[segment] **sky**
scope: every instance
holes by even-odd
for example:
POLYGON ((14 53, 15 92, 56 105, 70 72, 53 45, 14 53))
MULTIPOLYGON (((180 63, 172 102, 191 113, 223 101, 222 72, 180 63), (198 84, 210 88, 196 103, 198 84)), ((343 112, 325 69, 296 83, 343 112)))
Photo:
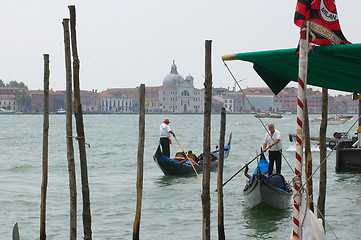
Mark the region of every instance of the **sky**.
MULTIPOLYGON (((80 62, 80 85, 83 90, 97 89, 99 93, 109 88, 132 88, 144 84, 149 87, 162 85, 163 79, 170 71, 174 59, 179 73, 184 77, 190 74, 194 77, 194 87, 203 89, 205 62, 205 40, 212 40, 212 67, 213 87, 234 87, 234 81, 221 60, 222 55, 243 52, 248 52, 298 47, 299 29, 293 22, 296 0, 254 0, 250 1, 238 0, 151 0, 105 0, 101 1, 85 0, 70 1, 28 0, 10 0, 2 2, 0 10, 0 78, 5 82, 14 81, 23 82, 31 89, 43 89, 44 67, 43 54, 50 54, 50 88, 54 90, 65 90, 64 36, 62 22, 64 18, 70 18, 68 6, 75 5, 77 17, 77 43, 80 62)), ((347 40, 356 43, 361 42, 360 20, 361 0, 337 0, 336 4, 342 30, 347 40)), ((250 63, 234 61, 227 63, 242 88, 251 87, 266 87, 265 83, 254 71, 250 63)), ((288 86, 298 86, 294 83, 288 86)))

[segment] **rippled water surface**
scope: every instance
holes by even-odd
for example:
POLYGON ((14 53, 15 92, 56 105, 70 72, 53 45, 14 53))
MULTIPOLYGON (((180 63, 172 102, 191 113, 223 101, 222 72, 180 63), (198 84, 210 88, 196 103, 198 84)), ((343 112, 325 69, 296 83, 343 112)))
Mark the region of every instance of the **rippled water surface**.
MULTIPOLYGON (((91 147, 87 149, 88 169, 91 203, 93 239, 131 239, 136 205, 136 189, 138 133, 139 116, 135 115, 84 115, 86 140, 91 147)), ((201 200, 202 176, 174 177, 164 176, 152 158, 158 143, 159 125, 165 117, 171 120, 170 125, 184 149, 200 154, 203 147, 203 115, 146 115, 146 130, 144 160, 144 180, 140 235, 140 239, 202 239, 202 204, 201 200)), ((11 239, 12 227, 18 221, 21 239, 39 239, 40 231, 40 199, 42 175, 42 147, 43 117, 39 115, 0 116, 0 233, 1 239, 11 239)), ((292 225, 292 207, 283 211, 278 211, 261 208, 253 210, 244 209, 242 191, 246 181, 242 172, 224 187, 224 212, 226 239, 289 239, 292 225)), ((47 239, 69 239, 69 182, 66 152, 65 123, 65 115, 51 115, 50 119, 49 142, 49 177, 48 181, 46 227, 47 239)), ((333 232, 341 239, 359 239, 358 229, 361 221, 361 174, 335 174, 335 153, 332 153, 327 163, 328 169, 326 206, 327 232, 327 239, 335 239, 333 232)), ((231 152, 225 163, 223 180, 227 179, 259 153, 265 131, 260 121, 251 115, 227 115, 227 139, 229 132, 233 133, 231 152)), ((290 166, 294 167, 295 145, 289 141, 288 134, 295 132, 296 115, 271 120, 281 132, 284 146, 284 154, 290 166)), ((217 173, 211 172, 211 199, 212 203, 211 224, 211 239, 217 239, 217 193, 213 191, 216 187, 217 173)), ((78 239, 82 239, 83 234, 81 217, 82 205, 79 159, 77 142, 74 142, 77 174, 78 212, 78 239)), ((219 143, 220 115, 212 115, 212 150, 219 143)), ((342 125, 331 125, 328 131, 330 137, 334 131, 346 131, 352 124, 352 120, 342 125)), ((283 159, 282 172, 289 181, 293 176, 287 162, 283 159)), ((314 170, 319 160, 319 153, 316 148, 313 152, 314 170)), ((174 140, 171 149, 171 155, 181 150, 174 140)), ((317 202, 318 173, 314 177, 315 198, 317 202)), ((318 125, 311 125, 311 135, 318 135, 318 125)), ((249 167, 253 172, 255 163, 249 167)), ((265 125, 270 119, 263 119, 265 125)))

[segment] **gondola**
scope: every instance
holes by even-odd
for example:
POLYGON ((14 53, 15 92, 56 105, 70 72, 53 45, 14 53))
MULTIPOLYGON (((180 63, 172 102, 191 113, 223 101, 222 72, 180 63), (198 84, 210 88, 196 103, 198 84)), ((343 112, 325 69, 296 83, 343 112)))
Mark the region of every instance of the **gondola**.
POLYGON ((292 189, 288 183, 284 179, 283 175, 279 174, 273 174, 268 177, 266 175, 262 174, 259 167, 257 167, 257 172, 253 175, 251 180, 247 183, 243 191, 243 194, 245 198, 245 208, 253 208, 259 205, 264 204, 277 209, 285 209, 290 207, 292 194, 292 189))
MULTIPOLYGON (((166 176, 167 175, 186 175, 195 174, 193 167, 189 164, 191 164, 188 160, 184 161, 178 158, 169 158, 163 155, 160 144, 157 149, 153 157, 154 160, 166 176)), ((219 157, 219 149, 211 152, 211 156, 210 167, 211 171, 216 169, 218 167, 219 157)), ((193 164, 194 168, 196 169, 197 173, 203 172, 203 153, 198 156, 199 161, 198 162, 198 166, 193 164)), ((228 157, 230 151, 231 137, 232 135, 230 134, 229 140, 227 145, 225 145, 224 150, 224 158, 228 157)))

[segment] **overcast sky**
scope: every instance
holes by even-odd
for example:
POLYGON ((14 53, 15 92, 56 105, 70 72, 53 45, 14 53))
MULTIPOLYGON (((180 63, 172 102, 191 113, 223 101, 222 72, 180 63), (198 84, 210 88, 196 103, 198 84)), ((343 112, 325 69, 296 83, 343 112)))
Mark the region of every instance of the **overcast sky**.
MULTIPOLYGON (((235 53, 297 47, 300 29, 292 22, 297 0, 250 0, 184 0, 180 1, 164 0, 105 0, 101 1, 81 0, 75 1, 23 0, 2 1, 0 9, 0 77, 5 83, 14 80, 19 82, 23 81, 31 89, 43 89, 43 54, 50 54, 50 87, 55 90, 65 90, 65 68, 62 20, 69 17, 68 5, 76 5, 78 49, 81 67, 80 72, 81 88, 85 90, 95 89, 102 91, 111 88, 136 87, 143 83, 147 86, 160 86, 165 76, 169 73, 174 59, 178 68, 178 73, 185 77, 190 73, 194 78, 195 88, 203 88, 205 40, 212 40, 212 70, 214 87, 234 87, 234 82, 221 61, 221 55, 235 53)), ((353 43, 361 42, 360 18, 361 0, 337 0, 336 4, 339 16, 341 28, 346 38, 353 43)), ((242 88, 266 86, 254 71, 251 64, 239 61, 228 63, 237 80, 248 78, 240 83, 242 88)))

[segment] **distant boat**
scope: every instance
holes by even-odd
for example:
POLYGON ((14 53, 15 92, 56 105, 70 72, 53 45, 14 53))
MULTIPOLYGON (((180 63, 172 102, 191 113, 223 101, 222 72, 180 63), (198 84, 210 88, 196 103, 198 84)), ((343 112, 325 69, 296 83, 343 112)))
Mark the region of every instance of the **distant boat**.
MULTIPOLYGON (((335 115, 337 116, 329 117, 328 118, 327 124, 330 125, 336 125, 343 124, 348 120, 346 119, 341 119, 339 116, 335 115)), ((320 124, 321 122, 321 118, 315 118, 313 119, 312 119, 308 122, 313 123, 320 124)))
POLYGON ((56 112, 56 114, 66 114, 66 110, 62 109, 64 108, 59 108, 56 112))
POLYGON ((15 111, 12 110, 0 109, 0 115, 11 115, 15 114, 15 111))
POLYGON ((339 115, 337 116, 341 119, 348 119, 348 120, 352 119, 353 116, 351 115, 339 115))
POLYGON ((280 114, 273 113, 267 112, 265 113, 256 113, 255 116, 257 118, 281 118, 284 117, 280 114))
MULTIPOLYGON (((335 148, 338 142, 342 140, 350 139, 350 136, 345 132, 335 132, 333 135, 333 137, 326 137, 326 147, 330 149, 330 150, 337 149, 335 148)), ((314 137, 310 136, 310 143, 312 144, 319 145, 319 137, 314 137)), ((296 134, 289 134, 289 141, 291 142, 296 141, 296 134)))

